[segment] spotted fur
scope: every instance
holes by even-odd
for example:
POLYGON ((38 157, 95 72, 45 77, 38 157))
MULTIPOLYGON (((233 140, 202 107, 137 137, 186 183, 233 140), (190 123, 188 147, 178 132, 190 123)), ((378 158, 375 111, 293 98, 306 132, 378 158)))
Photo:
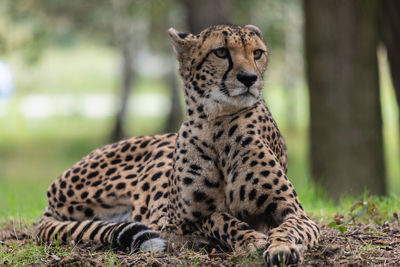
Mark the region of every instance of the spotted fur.
POLYGON ((187 115, 178 133, 127 139, 94 151, 61 175, 50 187, 47 194, 49 204, 39 225, 38 234, 41 239, 51 241, 56 238, 64 242, 94 241, 133 251, 140 249, 163 251, 167 243, 159 237, 159 231, 172 227, 184 234, 191 233, 207 237, 223 246, 239 251, 265 250, 264 256, 267 264, 297 263, 305 249, 318 243, 319 230, 315 223, 307 217, 299 201, 295 190, 287 177, 287 158, 285 142, 262 97, 263 77, 268 61, 268 50, 260 30, 254 26, 221 25, 208 28, 196 35, 169 30, 179 63, 180 74, 183 81, 187 115))

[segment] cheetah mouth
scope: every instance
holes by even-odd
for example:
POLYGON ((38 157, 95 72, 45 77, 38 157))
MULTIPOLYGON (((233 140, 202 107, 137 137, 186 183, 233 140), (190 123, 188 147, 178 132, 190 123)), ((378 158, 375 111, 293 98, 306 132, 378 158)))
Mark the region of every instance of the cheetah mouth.
POLYGON ((256 93, 256 89, 252 90, 251 89, 253 88, 239 88, 231 91, 229 95, 232 97, 253 97, 257 98, 259 96, 256 93))
POLYGON ((242 94, 241 94, 237 96, 246 97, 254 97, 254 95, 249 91, 247 92, 246 92, 242 94))

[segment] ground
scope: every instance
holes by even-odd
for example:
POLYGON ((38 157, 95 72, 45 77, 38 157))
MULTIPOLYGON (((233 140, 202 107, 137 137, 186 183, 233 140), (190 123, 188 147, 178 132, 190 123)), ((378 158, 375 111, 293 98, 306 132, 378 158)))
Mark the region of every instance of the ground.
MULTIPOLYGON (((262 252, 254 254, 240 254, 224 251, 210 247, 201 241, 192 238, 184 239, 172 235, 168 252, 159 254, 145 253, 132 254, 113 251, 108 248, 99 246, 76 245, 62 246, 56 244, 51 246, 36 244, 33 240, 33 226, 24 227, 21 222, 9 220, 0 227, 0 266, 7 266, 23 265, 36 266, 172 266, 263 266, 262 252), (196 243, 187 240, 197 240, 196 243)), ((343 223, 343 217, 338 214, 329 225, 323 222, 319 223, 322 238, 319 245, 306 253, 303 262, 298 266, 400 266, 400 226, 397 213, 394 213, 391 221, 380 224, 368 223, 343 223)))

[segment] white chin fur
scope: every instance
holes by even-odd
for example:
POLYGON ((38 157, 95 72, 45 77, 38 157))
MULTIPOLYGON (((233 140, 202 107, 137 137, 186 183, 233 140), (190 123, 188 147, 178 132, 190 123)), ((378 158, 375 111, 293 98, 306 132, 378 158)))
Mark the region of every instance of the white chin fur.
POLYGON ((258 99, 259 97, 260 99, 261 93, 256 87, 252 87, 249 92, 256 98, 258 99))
POLYGON ((241 95, 248 92, 248 89, 246 88, 236 88, 238 89, 230 90, 229 95, 232 96, 232 97, 241 95))
POLYGON ((210 119, 235 113, 239 110, 253 105, 260 99, 249 94, 245 96, 238 96, 234 97, 225 95, 221 93, 217 92, 217 93, 211 96, 210 99, 215 101, 209 101, 204 104, 206 113, 208 114, 210 119))
POLYGON ((163 239, 159 238, 153 238, 143 242, 140 247, 140 250, 144 252, 160 252, 165 251, 165 250, 167 246, 167 241, 163 239))

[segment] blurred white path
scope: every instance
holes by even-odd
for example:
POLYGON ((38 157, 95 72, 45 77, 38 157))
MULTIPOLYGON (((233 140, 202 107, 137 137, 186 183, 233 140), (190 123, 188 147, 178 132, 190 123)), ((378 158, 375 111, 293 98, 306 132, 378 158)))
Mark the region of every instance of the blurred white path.
MULTIPOLYGON (((118 105, 118 100, 114 94, 83 94, 79 95, 73 94, 30 94, 21 98, 20 100, 16 99, 7 101, 0 100, 0 116, 6 116, 11 107, 11 104, 17 102, 19 112, 26 118, 46 118, 54 116, 69 116, 78 115, 90 118, 100 118, 115 115, 118 105)), ((168 112, 170 103, 167 95, 157 94, 137 94, 131 96, 128 105, 128 113, 137 116, 156 117, 164 115, 168 112)))

